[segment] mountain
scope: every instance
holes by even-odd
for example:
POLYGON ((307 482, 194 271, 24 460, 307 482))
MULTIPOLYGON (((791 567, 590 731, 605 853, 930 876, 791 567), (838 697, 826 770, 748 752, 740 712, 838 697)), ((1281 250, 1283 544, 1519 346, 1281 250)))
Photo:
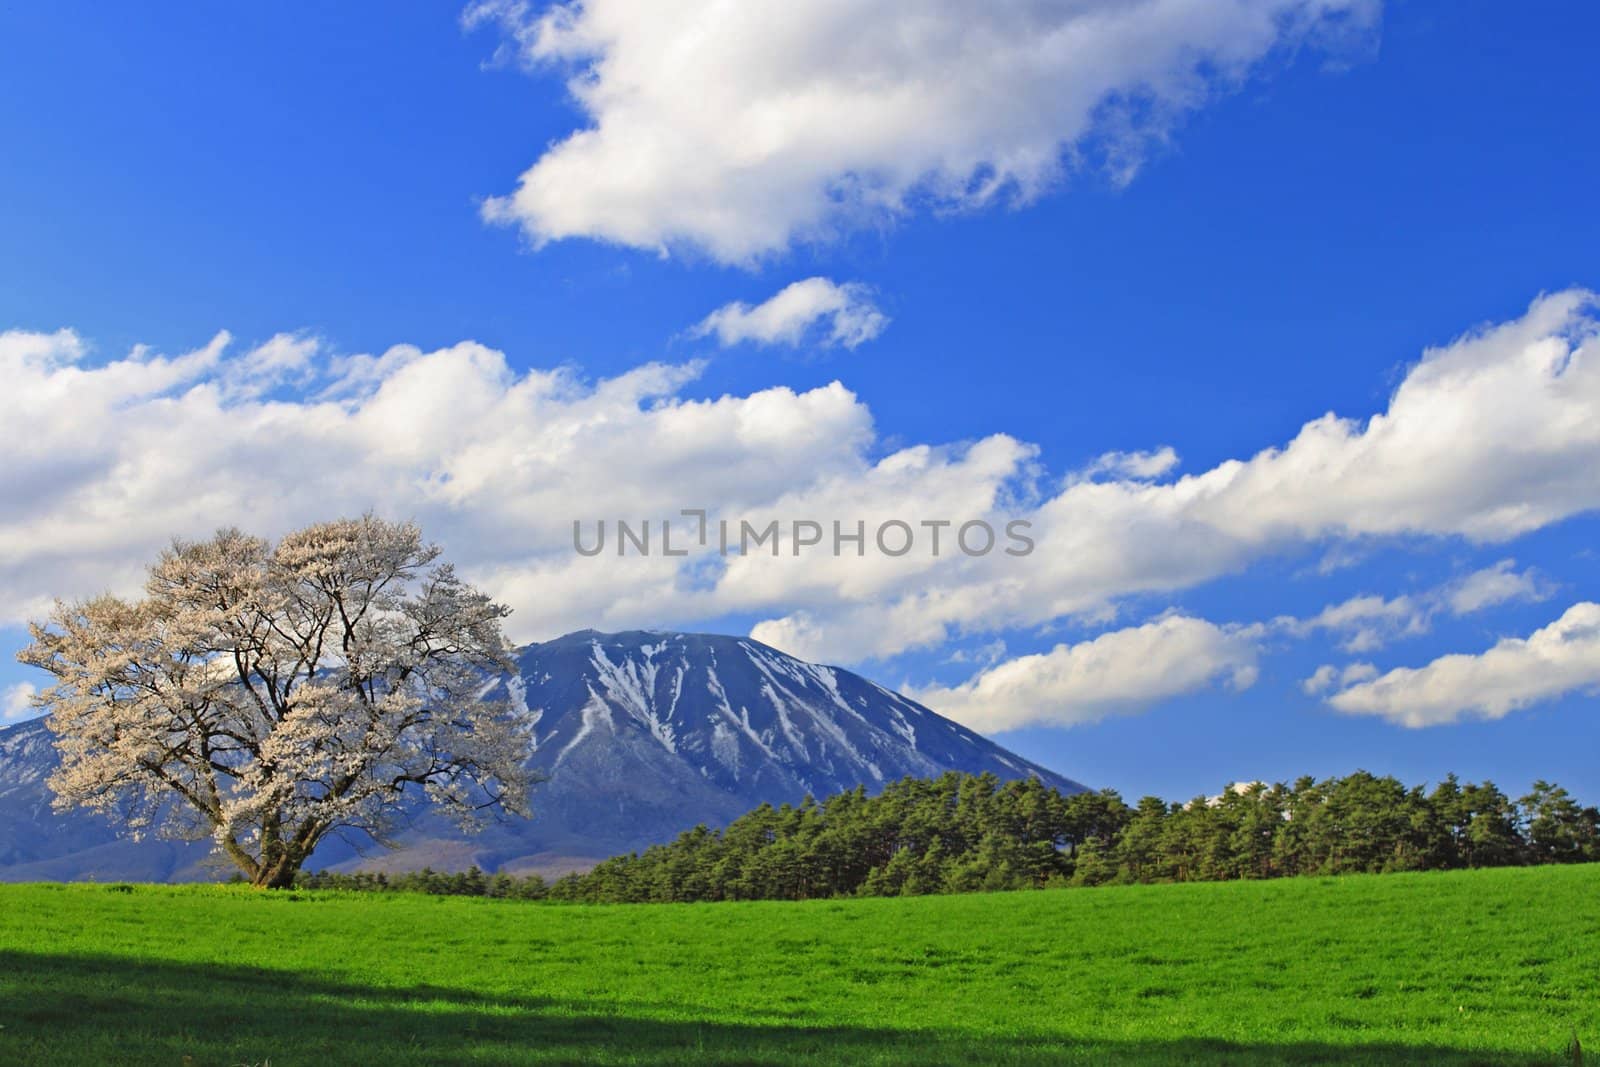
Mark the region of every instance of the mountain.
MULTIPOLYGON (((905 697, 842 669, 807 663, 748 638, 667 632, 580 632, 520 650, 516 675, 497 681, 488 696, 523 704, 535 718, 537 747, 529 766, 548 777, 533 793, 535 818, 497 822, 479 835, 464 836, 436 817, 421 813, 402 835, 396 851, 361 854, 349 842, 330 840, 314 855, 311 867, 399 869, 467 867, 555 873, 587 867, 600 858, 664 841, 695 824, 722 825, 758 805, 825 796, 861 785, 874 792, 889 780, 956 770, 1015 778, 1032 775, 1065 792, 1084 787, 1020 757, 905 697)), ((181 880, 216 876, 204 846, 118 840, 110 826, 88 814, 54 814, 44 781, 56 759, 42 719, 0 730, 0 880, 97 878, 102 879, 181 880)))

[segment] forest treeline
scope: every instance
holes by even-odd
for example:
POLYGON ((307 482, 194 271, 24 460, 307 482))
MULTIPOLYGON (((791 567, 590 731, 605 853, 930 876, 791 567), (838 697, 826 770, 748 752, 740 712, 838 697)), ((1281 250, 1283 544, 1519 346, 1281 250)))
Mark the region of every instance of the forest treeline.
POLYGON ((307 888, 383 889, 582 902, 656 902, 931 894, 1084 885, 1196 881, 1600 861, 1600 809, 1580 805, 1563 788, 1541 781, 1515 801, 1490 782, 1463 785, 1453 774, 1430 790, 1362 771, 1340 778, 1231 786, 1219 795, 1174 804, 1149 796, 1130 807, 1113 789, 1065 795, 1033 779, 1002 782, 994 776, 951 773, 932 779, 903 779, 874 796, 860 788, 820 801, 757 808, 720 831, 698 826, 665 845, 608 860, 586 873, 547 884, 537 877, 425 871, 399 875, 306 873, 296 883, 307 888))

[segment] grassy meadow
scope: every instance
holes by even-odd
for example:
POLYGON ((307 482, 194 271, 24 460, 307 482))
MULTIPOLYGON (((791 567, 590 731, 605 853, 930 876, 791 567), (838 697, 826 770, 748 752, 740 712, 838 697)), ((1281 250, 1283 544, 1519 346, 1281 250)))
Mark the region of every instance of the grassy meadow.
POLYGON ((884 899, 670 905, 575 906, 398 894, 256 891, 235 887, 56 885, 0 886, 0 1063, 310 1064, 337 1063, 856 1064, 1334 1063, 1573 1064, 1575 1036, 1600 1056, 1600 865, 884 899))

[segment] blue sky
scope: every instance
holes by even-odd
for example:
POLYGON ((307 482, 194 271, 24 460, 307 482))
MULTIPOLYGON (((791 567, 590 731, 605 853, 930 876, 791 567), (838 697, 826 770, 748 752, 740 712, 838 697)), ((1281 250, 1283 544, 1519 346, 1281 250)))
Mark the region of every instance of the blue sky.
MULTIPOLYGON (((1348 477, 1283 493, 1287 518, 1255 495, 1205 516, 1239 541, 1204 564, 1172 533, 1170 581, 928 571, 925 586, 979 601, 935 635, 862 643, 851 628, 890 634, 890 603, 912 603, 924 580, 878 560, 870 582, 850 572, 746 574, 704 597, 629 596, 632 571, 576 571, 552 529, 616 509, 599 486, 646 477, 660 506, 714 504, 725 461, 729 502, 775 512, 788 492, 822 503, 900 495, 902 509, 938 486, 1032 491, 1034 508, 1106 453, 1175 450, 1156 487, 1279 447, 1328 411, 1363 424, 1384 411, 1422 358, 1476 328, 1521 320, 1539 295, 1599 286, 1593 38, 1600 16, 1590 5, 1350 4, 1344 24, 1295 33, 1300 2, 1208 6, 1276 10, 1276 38, 1251 48, 1249 17, 1138 26, 1154 47, 1211 49, 1206 66, 1156 68, 1183 84, 1140 100, 1141 60, 1084 82, 1070 54, 1023 90, 1042 94, 1021 112, 963 97, 899 128, 839 140, 863 109, 793 116, 793 141, 751 171, 674 147, 707 136, 696 109, 737 130, 746 89, 773 89, 737 42, 699 59, 711 90, 688 102, 615 1, 590 5, 599 47, 519 62, 514 35, 540 8, 494 13, 466 29, 459 5, 166 6, 142 11, 66 3, 0 10, 0 144, 0 331, 55 336, 27 408, 68 434, 62 371, 195 352, 227 329, 233 354, 106 404, 113 418, 174 419, 172 435, 57 447, 15 416, 8 429, 2 646, 13 652, 40 598, 117 587, 163 538, 239 521, 271 532, 308 517, 385 504, 422 518, 485 585, 505 590, 536 638, 585 624, 743 630, 803 614, 814 628, 788 645, 945 700, 1022 753, 1091 784, 1183 797, 1235 780, 1374 770, 1430 781, 1451 770, 1520 788, 1541 774, 1598 798, 1595 647, 1582 612, 1536 656, 1502 658, 1366 694, 1369 715, 1330 707, 1326 698, 1371 676, 1304 690, 1317 667, 1370 664, 1374 676, 1527 637, 1599 597, 1593 548, 1600 491, 1581 417, 1540 463, 1509 460, 1545 411, 1416 406, 1413 416, 1483 463, 1489 497, 1458 503, 1472 483, 1397 474, 1391 503, 1369 506, 1348 477), (431 378, 442 413, 394 404, 392 434, 418 441, 400 480, 450 475, 397 500, 360 478, 371 442, 299 453, 288 466, 349 471, 285 496, 258 458, 276 405, 362 404, 370 395, 333 391, 349 357, 409 344, 428 354, 467 340, 504 355, 486 380, 566 368, 540 417, 566 427, 598 384, 657 362, 701 369, 629 392, 622 413, 686 404, 705 446, 651 469, 660 441, 623 419, 616 454, 586 452, 576 481, 484 473, 440 421, 452 410, 491 428, 470 373, 431 378), (730 301, 758 305, 792 283, 817 276, 846 286, 890 321, 855 347, 827 344, 825 321, 795 343, 722 345, 692 328, 730 301), (566 77, 603 59, 625 104, 601 117, 616 134, 550 180, 555 191, 500 226, 479 210, 598 119, 567 92, 566 77), (204 387, 255 436, 220 445, 209 471, 249 492, 199 492, 177 509, 144 494, 179 493, 199 476, 155 457, 215 440, 219 424, 159 406, 204 387), (1062 104, 1051 158, 1083 162, 1013 173, 1009 191, 981 203, 972 195, 1023 121, 1077 93, 1088 127, 1062 104), (865 172, 894 204, 770 234, 765 224, 815 208, 804 187, 765 194, 808 166, 828 179, 865 172), (1163 687, 1089 676, 1138 668, 1107 634, 1183 635, 1172 618, 1201 623, 1173 663, 1213 657, 1216 670, 1163 687), (871 464, 926 444, 961 469, 884 489, 871 464), (977 472, 966 447, 998 435, 1033 447, 996 477, 977 472), (1316 627, 1304 621, 1360 595, 1383 599, 1387 622, 1316 627), (1481 572, 1513 577, 1498 600, 1458 613, 1450 597, 1481 572), (250 379, 247 355, 283 333, 312 347, 250 379), (986 611, 992 582, 1049 587, 1061 590, 986 611), (737 426, 777 426, 775 439, 717 444, 724 408, 737 426), (1128 139, 1106 106, 1131 95, 1148 128, 1128 139), (679 206, 698 195, 733 218, 696 230, 679 206), (1503 682, 1515 708, 1489 720, 1470 701, 1503 682), (632 218, 669 235, 665 253, 616 229, 632 218), (1429 725, 1403 725, 1405 708, 1438 697, 1429 725), (962 180, 956 193, 927 174, 930 158, 962 180), (1494 523, 1536 501, 1537 518, 1494 523), (1132 174, 1101 164, 1133 152, 1132 174), (987 720, 990 699, 1017 707, 987 720)), ((872 63, 870 25, 859 48, 829 47, 840 27, 797 27, 825 59, 771 65, 806 88, 872 63)), ((1506 363, 1547 335, 1599 354, 1582 300, 1537 336, 1505 336, 1489 357, 1506 363)), ((1122 527, 1073 506, 1086 546, 1063 532, 1038 552, 1092 555, 1122 527)), ((490 462, 514 469, 544 439, 506 429, 490 462)), ((38 681, 6 660, 0 687, 38 681)), ((1123 507, 1143 483, 1116 474, 1123 507)), ((937 41, 974 70, 985 57, 937 41)))

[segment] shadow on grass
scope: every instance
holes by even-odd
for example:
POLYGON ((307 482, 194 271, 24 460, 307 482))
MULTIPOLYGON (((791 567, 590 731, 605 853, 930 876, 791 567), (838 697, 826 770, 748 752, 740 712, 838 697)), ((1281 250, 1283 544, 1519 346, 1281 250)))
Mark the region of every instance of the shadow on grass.
POLYGON ((497 997, 421 985, 405 988, 374 987, 251 967, 154 962, 108 957, 0 952, 0 1063, 268 1064, 277 1067, 299 1064, 836 1064, 1366 1064, 1370 1063, 1553 1064, 1563 1058, 1397 1044, 1249 1044, 1199 1038, 1141 1041, 996 1037, 949 1032, 675 1020, 671 1004, 640 1006, 665 1018, 618 1014, 606 1007, 531 997, 497 997))

